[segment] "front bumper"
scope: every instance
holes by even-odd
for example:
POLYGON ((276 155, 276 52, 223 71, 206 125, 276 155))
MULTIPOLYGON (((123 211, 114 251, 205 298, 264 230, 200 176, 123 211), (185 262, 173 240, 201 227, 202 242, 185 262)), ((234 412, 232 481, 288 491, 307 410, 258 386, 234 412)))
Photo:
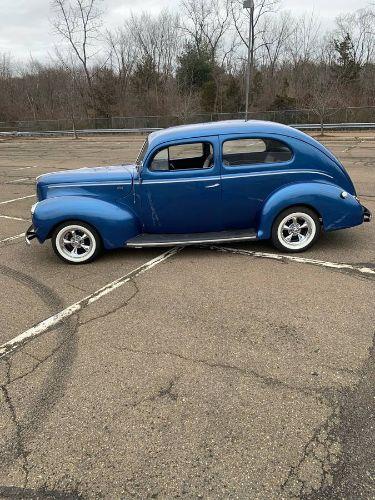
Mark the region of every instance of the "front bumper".
POLYGON ((362 204, 363 212, 363 222, 370 222, 372 218, 372 214, 370 210, 364 206, 362 204))
POLYGON ((28 229, 25 234, 25 241, 27 245, 31 245, 31 241, 35 238, 36 238, 36 231, 34 225, 31 225, 28 229))

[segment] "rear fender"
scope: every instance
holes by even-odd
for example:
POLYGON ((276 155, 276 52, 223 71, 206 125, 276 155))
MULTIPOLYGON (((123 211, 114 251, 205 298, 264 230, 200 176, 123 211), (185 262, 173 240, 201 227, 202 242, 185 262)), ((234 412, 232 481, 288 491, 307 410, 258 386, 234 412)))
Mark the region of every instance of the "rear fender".
POLYGON ((138 218, 129 207, 119 205, 91 197, 62 196, 54 198, 49 198, 42 201, 37 204, 33 217, 33 222, 38 240, 42 243, 49 237, 56 226, 65 221, 70 220, 79 220, 93 226, 100 233, 105 249, 122 248, 128 239, 137 235, 141 232, 141 224, 138 218))
POLYGON ((318 182, 311 182, 307 183, 298 183, 286 186, 271 194, 265 201, 258 219, 258 239, 267 239, 271 237, 272 224, 278 215, 284 210, 292 206, 299 205, 304 205, 314 209, 322 219, 323 227, 325 231, 329 231, 351 227, 361 224, 363 221, 363 211, 361 206, 354 196, 350 194, 344 200, 341 196, 343 189, 333 184, 318 182))

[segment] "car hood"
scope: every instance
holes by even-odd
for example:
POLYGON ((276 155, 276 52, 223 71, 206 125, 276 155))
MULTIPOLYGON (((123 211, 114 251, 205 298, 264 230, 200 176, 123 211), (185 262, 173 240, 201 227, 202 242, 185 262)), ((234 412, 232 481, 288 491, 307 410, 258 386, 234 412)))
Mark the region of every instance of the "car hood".
POLYGON ((37 183, 38 187, 42 188, 46 186, 59 185, 95 184, 100 183, 106 184, 107 183, 125 183, 129 182, 131 184, 134 178, 138 174, 134 164, 124 164, 120 165, 99 167, 87 167, 74 170, 67 170, 59 172, 54 172, 42 175, 37 178, 37 183))

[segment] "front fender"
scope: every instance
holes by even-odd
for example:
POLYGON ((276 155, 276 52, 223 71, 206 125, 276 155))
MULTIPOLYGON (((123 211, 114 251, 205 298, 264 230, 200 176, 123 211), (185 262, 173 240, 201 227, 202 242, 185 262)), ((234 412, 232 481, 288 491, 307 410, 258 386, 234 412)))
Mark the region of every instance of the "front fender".
POLYGON ((363 210, 360 204, 353 195, 349 194, 345 200, 341 196, 343 189, 336 185, 329 183, 314 182, 304 183, 304 182, 286 186, 273 193, 266 199, 259 215, 258 234, 258 239, 267 239, 271 237, 272 225, 275 219, 284 209, 297 205, 304 205, 312 208, 319 214, 323 222, 323 227, 325 231, 329 231, 351 227, 361 224, 363 221, 363 210))
POLYGON ((49 198, 42 201, 37 204, 33 215, 33 222, 38 240, 42 243, 51 235, 51 231, 59 224, 68 220, 79 220, 87 223, 93 226, 100 234, 105 248, 110 249, 122 247, 128 239, 141 233, 141 225, 138 218, 129 207, 119 205, 115 204, 95 198, 88 197, 66 196, 61 196, 54 198, 49 198))

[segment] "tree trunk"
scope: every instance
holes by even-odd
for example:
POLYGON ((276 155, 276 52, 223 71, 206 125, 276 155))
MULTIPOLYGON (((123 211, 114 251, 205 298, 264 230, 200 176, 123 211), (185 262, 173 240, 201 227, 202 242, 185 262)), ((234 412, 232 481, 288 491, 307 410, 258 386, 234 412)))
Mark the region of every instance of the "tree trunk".
POLYGON ((74 139, 79 139, 79 137, 77 133, 76 127, 75 118, 76 117, 72 116, 72 125, 74 137, 74 139))

